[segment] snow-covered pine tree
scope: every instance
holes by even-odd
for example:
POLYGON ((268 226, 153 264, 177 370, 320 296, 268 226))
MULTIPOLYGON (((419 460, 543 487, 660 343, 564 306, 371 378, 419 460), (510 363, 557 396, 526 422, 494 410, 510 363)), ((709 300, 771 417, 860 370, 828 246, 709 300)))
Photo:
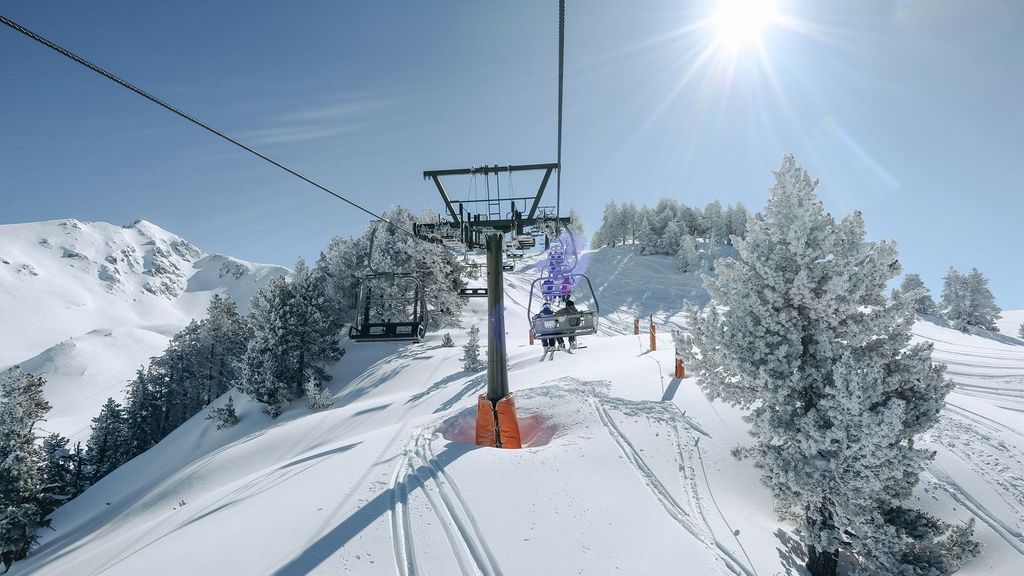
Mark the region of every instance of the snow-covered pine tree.
POLYGON ((678 201, 672 198, 661 198, 653 209, 649 211, 652 228, 655 234, 660 240, 663 236, 668 223, 674 220, 680 220, 680 213, 683 208, 678 201))
POLYGON ((967 274, 964 280, 967 294, 967 316, 965 320, 968 325, 980 327, 990 331, 999 332, 995 322, 1000 317, 1001 309, 996 305, 994 297, 988 287, 988 281, 977 268, 972 268, 971 272, 967 274))
POLYGON ((87 470, 85 468, 85 451, 81 442, 76 442, 70 453, 70 460, 72 472, 71 477, 71 490, 73 495, 76 496, 84 492, 88 486, 87 470))
POLYGON ((315 411, 330 407, 333 403, 333 398, 329 389, 323 388, 321 381, 316 375, 312 375, 306 381, 304 389, 306 398, 307 406, 311 411, 315 411))
POLYGON ((92 419, 92 430, 86 446, 86 466, 88 471, 90 483, 94 484, 128 460, 127 450, 128 442, 128 431, 126 427, 122 406, 112 398, 108 398, 97 416, 92 419))
POLYGON ((77 495, 74 491, 73 482, 74 465, 72 455, 68 448, 69 439, 57 433, 51 433, 44 439, 41 449, 41 460, 39 468, 40 488, 40 504, 44 517, 64 503, 77 495))
POLYGON ((136 377, 129 383, 126 393, 124 408, 125 425, 128 435, 126 450, 132 457, 142 453, 158 442, 162 437, 159 430, 158 407, 155 395, 149 384, 149 379, 145 369, 141 368, 136 371, 136 377))
POLYGON ((725 243, 728 238, 728 223, 725 219, 719 202, 716 200, 707 204, 703 212, 704 226, 707 231, 707 238, 712 247, 725 243))
POLYGON ((966 278, 951 266, 948 270, 945 277, 941 299, 941 313, 957 330, 967 331, 968 327, 967 319, 969 315, 968 294, 966 278))
POLYGON ((596 231, 592 240, 592 245, 599 248, 606 245, 611 247, 615 246, 618 240, 621 235, 620 230, 621 219, 619 215, 619 209, 614 200, 612 200, 605 205, 602 218, 602 226, 596 231))
POLYGON ((620 239, 622 244, 631 243, 635 242, 637 229, 639 225, 639 221, 638 217, 639 213, 634 203, 632 201, 623 204, 619 213, 619 219, 618 228, 621 234, 620 239))
POLYGON ((236 411, 232 396, 229 396, 227 403, 223 406, 219 407, 210 408, 206 420, 213 420, 217 422, 216 429, 219 430, 237 425, 240 420, 236 411))
POLYGON ((364 235, 356 238, 344 239, 337 236, 333 237, 326 250, 322 251, 314 270, 325 278, 326 286, 335 319, 339 326, 353 321, 357 314, 356 310, 360 279, 359 274, 365 270, 368 251, 368 237, 364 235))
POLYGON ((1024 339, 1024 323, 1022 323, 1019 328, 1018 333, 1018 337, 1022 339, 1024 339))
POLYGON ((462 356, 463 369, 468 372, 475 372, 480 370, 484 367, 484 363, 480 358, 480 347, 479 328, 474 325, 468 331, 469 338, 467 342, 463 347, 463 358, 462 356))
POLYGON ((567 230, 572 233, 578 242, 585 242, 585 233, 581 218, 574 209, 570 209, 568 216, 570 220, 566 227, 567 230))
POLYGON ((675 220, 671 220, 666 224, 664 232, 659 239, 657 253, 668 255, 673 255, 678 252, 681 242, 684 236, 681 229, 681 223, 675 220))
POLYGON ((292 298, 286 303, 284 323, 286 328, 281 344, 285 347, 288 360, 288 372, 284 380, 289 383, 289 396, 294 398, 302 395, 308 374, 313 373, 320 379, 329 378, 321 367, 323 363, 336 361, 342 357, 337 335, 341 327, 332 313, 326 286, 325 277, 310 270, 301 258, 296 262, 291 284, 292 298))
POLYGON ((265 405, 264 412, 275 418, 280 414, 283 404, 291 399, 287 380, 289 375, 288 341, 289 331, 287 310, 293 297, 291 287, 286 278, 280 276, 272 280, 256 293, 251 301, 248 323, 254 331, 242 359, 236 387, 252 399, 265 405))
POLYGON ((745 237, 747 222, 749 214, 746 208, 743 204, 738 202, 735 206, 730 208, 727 213, 728 232, 729 238, 728 242, 732 244, 731 236, 737 236, 741 238, 745 237))
POLYGON ((700 264, 700 259, 697 251, 694 237, 690 235, 685 235, 682 239, 679 249, 676 254, 676 261, 680 270, 684 272, 692 272, 698 269, 700 264))
POLYGON ((207 308, 207 317, 200 322, 198 340, 200 356, 197 360, 198 375, 201 380, 199 396, 199 402, 204 406, 226 392, 237 378, 239 370, 239 364, 244 354, 251 335, 251 330, 246 321, 238 312, 235 302, 229 297, 214 295, 207 308))
POLYGON ((39 469, 41 460, 34 430, 36 424, 43 420, 50 407, 43 394, 45 381, 15 366, 0 373, 0 559, 8 570, 15 560, 23 559, 37 540, 35 531, 45 525, 45 507, 40 498, 40 478, 39 469))
POLYGON ((639 253, 643 255, 658 253, 658 239, 654 233, 649 219, 646 214, 642 218, 637 235, 639 253))
POLYGON ((933 315, 937 313, 937 307, 928 290, 918 274, 908 273, 904 278, 899 288, 894 291, 893 297, 898 298, 902 295, 912 298, 914 303, 914 309, 917 313, 924 314, 933 315))
POLYGON ((269 334, 264 333, 254 321, 255 334, 248 344, 236 386, 253 400, 264 404, 263 411, 275 419, 280 414, 283 406, 289 399, 286 385, 276 376, 280 371, 278 358, 281 354, 269 334))
POLYGON ((202 408, 201 395, 199 387, 200 323, 194 320, 174 336, 162 355, 153 359, 150 364, 147 376, 147 384, 153 392, 156 408, 155 413, 157 438, 161 439, 171 432, 202 408))
POLYGON ((930 535, 902 533, 886 521, 886 514, 906 500, 933 452, 914 447, 914 437, 934 425, 952 384, 944 378, 942 368, 931 364, 931 344, 910 345, 910 327, 914 318, 909 300, 887 301, 882 293, 887 281, 900 271, 892 242, 865 242, 862 218, 857 212, 836 223, 813 194, 817 183, 786 154, 762 217, 748 221, 747 238, 736 242, 740 257, 717 260, 715 277, 704 278, 713 300, 702 313, 691 315, 692 349, 683 348, 707 395, 747 409, 754 444, 736 453, 750 458, 762 472, 761 481, 772 491, 779 514, 796 522, 808 551, 807 567, 813 576, 835 575, 839 551, 844 550, 858 569, 869 573, 916 574, 911 564, 928 561, 915 555, 913 549, 930 535))

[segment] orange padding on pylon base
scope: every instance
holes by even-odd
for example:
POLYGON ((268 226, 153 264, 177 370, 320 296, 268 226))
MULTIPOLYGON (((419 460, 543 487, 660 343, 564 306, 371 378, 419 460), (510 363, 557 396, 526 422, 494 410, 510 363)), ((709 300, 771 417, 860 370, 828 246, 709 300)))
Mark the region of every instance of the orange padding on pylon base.
POLYGON ((486 394, 481 394, 478 398, 478 409, 476 423, 476 444, 479 446, 496 446, 494 411, 493 407, 486 394))
POLYGON ((513 396, 510 392, 506 397, 502 399, 497 403, 496 408, 498 419, 498 430, 500 437, 502 447, 510 449, 518 449, 522 448, 520 433, 513 396))

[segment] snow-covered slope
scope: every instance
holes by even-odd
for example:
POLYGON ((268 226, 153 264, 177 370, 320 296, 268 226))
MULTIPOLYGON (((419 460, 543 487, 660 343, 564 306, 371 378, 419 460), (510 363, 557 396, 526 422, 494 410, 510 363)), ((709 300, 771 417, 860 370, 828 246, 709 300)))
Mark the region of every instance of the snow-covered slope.
MULTIPOLYGON (((523 266, 508 277, 507 322, 510 378, 527 447, 516 452, 472 446, 475 398, 485 385, 484 374, 461 371, 463 332, 453 332, 457 347, 441 348, 439 333, 416 345, 348 343, 346 356, 332 368, 333 407, 313 414, 298 402, 272 421, 253 404, 240 402, 241 424, 220 432, 198 415, 161 442, 58 511, 35 553, 14 566, 12 574, 356 574, 360 575, 467 574, 801 574, 802 555, 789 526, 775 520, 771 499, 749 463, 734 460, 729 450, 748 441, 740 411, 707 400, 691 378, 673 379, 671 336, 659 331, 657 352, 647 351, 647 336, 615 335, 582 339, 587 348, 540 362, 540 348, 527 346, 525 306, 531 267, 523 266)), ((959 386, 939 428, 925 439, 939 454, 917 493, 918 503, 951 521, 978 517, 977 535, 987 547, 961 574, 1015 574, 1024 560, 1022 396, 1024 392, 1024 348, 920 321, 913 330, 933 342, 959 386)), ((683 278, 660 266, 651 276, 623 275, 614 284, 627 300, 658 308, 642 296, 655 281, 663 291, 683 278)), ((464 314, 465 325, 485 325, 485 303, 477 299, 464 314)), ((659 308, 666 317, 675 315, 678 301, 659 308)), ((590 269, 595 285, 605 280, 590 269)))
POLYGON ((249 263, 218 255, 208 255, 185 240, 142 219, 124 228, 105 223, 63 220, 0 226, 0 370, 17 363, 47 379, 47 397, 55 407, 44 427, 79 440, 88 430, 89 420, 108 396, 118 397, 126 382, 139 366, 162 351, 171 336, 193 318, 201 317, 213 293, 229 294, 244 312, 253 293, 273 277, 288 272, 284 267, 249 263))

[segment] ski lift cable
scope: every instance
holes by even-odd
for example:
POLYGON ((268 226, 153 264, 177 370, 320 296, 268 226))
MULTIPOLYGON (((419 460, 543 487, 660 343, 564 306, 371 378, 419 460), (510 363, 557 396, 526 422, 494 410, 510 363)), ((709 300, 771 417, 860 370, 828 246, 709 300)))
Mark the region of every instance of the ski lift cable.
POLYGON ((387 223, 397 229, 425 242, 413 232, 402 227, 334 191, 260 152, 229 135, 207 124, 131 83, 34 32, 0 14, 0 22, 116 83, 179 116, 300 179, 380 221, 387 223))

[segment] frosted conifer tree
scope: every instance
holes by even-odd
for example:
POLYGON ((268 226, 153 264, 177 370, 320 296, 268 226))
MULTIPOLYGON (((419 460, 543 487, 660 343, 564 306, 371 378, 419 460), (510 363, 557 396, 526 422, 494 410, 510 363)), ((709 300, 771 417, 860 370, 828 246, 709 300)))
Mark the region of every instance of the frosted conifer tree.
POLYGON ((694 237, 690 235, 685 235, 682 239, 679 250, 676 255, 676 260, 680 270, 684 272, 692 272, 698 269, 700 263, 700 259, 697 251, 694 237))
POLYGON ((639 252, 644 255, 657 253, 658 247, 658 239, 654 233, 648 217, 644 215, 641 221, 637 236, 639 247, 639 252))
POLYGON ((567 230, 572 233, 578 242, 583 242, 585 239, 585 233, 581 218, 574 209, 570 209, 568 216, 570 220, 566 227, 567 230))
POLYGON ((1001 309, 996 305, 994 297, 988 287, 988 281, 978 269, 972 268, 971 272, 966 275, 965 282, 968 301, 968 312, 966 320, 967 324, 980 327, 990 331, 999 332, 995 322, 1000 317, 1001 309))
POLYGON ((214 295, 207 309, 207 317, 201 321, 199 327, 197 369, 201 389, 196 403, 205 406, 226 392, 237 378, 239 370, 239 362, 244 354, 251 335, 251 330, 244 318, 239 315, 235 303, 231 298, 214 295))
POLYGON ((475 372, 480 370, 484 367, 484 363, 480 360, 480 349, 479 328, 473 325, 468 332, 469 338, 467 342, 463 347, 463 355, 462 359, 463 365, 463 369, 468 372, 475 372))
POLYGON ((962 275, 952 266, 945 277, 941 303, 943 315, 949 320, 956 329, 967 332, 972 325, 991 331, 998 331, 995 322, 1001 311, 987 285, 987 280, 976 268, 966 275, 962 275))
POLYGON ((601 227, 595 233, 592 243, 594 247, 601 247, 606 245, 611 247, 615 246, 621 234, 621 220, 618 207, 614 200, 606 204, 604 208, 601 227))
POLYGON ((944 317, 951 322, 954 328, 963 331, 968 329, 967 319, 968 315, 968 297, 966 279, 954 267, 950 267, 944 279, 944 284, 941 299, 941 311, 944 317))
POLYGON ((725 243, 728 238, 728 224, 723 215, 720 203, 716 200, 707 204, 703 211, 704 225, 707 232, 707 240, 714 246, 725 243))
POLYGON ((302 395, 307 373, 315 373, 320 380, 328 378, 321 368, 322 363, 336 361, 342 357, 336 334, 340 329, 331 310, 324 277, 309 269, 301 258, 296 263, 290 288, 292 296, 285 305, 283 322, 285 327, 279 344, 284 347, 287 360, 286 374, 283 379, 289 383, 289 397, 296 398, 302 395))
POLYGON ((253 400, 264 404, 263 411, 275 419, 280 414, 283 406, 288 400, 287 385, 276 375, 282 371, 279 367, 279 351, 270 335, 258 330, 250 341, 243 357, 241 369, 236 386, 253 400))
POLYGON ((741 203, 737 203, 735 207, 729 209, 727 216, 729 243, 732 244, 731 236, 737 236, 741 238, 745 237, 747 222, 749 215, 745 206, 741 203))
POLYGON ((1018 335, 1021 339, 1024 339, 1024 323, 1022 323, 1019 328, 1018 335))
POLYGON ((620 234, 620 239, 622 244, 631 243, 636 241, 636 232, 639 225, 638 216, 639 212, 633 202, 623 204, 618 216, 619 221, 617 226, 620 234))
POLYGON ((129 459, 126 451, 128 444, 128 431, 125 424, 124 413, 121 405, 112 398, 108 398, 97 416, 92 419, 92 430, 86 446, 86 463, 89 473, 90 482, 95 483, 107 475, 129 459))
POLYGON ((892 242, 865 242, 862 218, 857 212, 836 223, 813 194, 817 183, 787 154, 779 170, 762 218, 749 220, 746 238, 735 243, 741 258, 717 260, 715 277, 704 278, 713 300, 702 313, 691 315, 693 349, 684 349, 707 395, 747 409, 754 444, 736 453, 752 459, 775 498, 777 513, 798 523, 808 554, 807 567, 813 576, 834 576, 840 549, 846 552, 858 571, 881 574, 916 574, 912 565, 930 565, 926 554, 917 554, 924 544, 941 547, 930 534, 898 529, 886 517, 902 506, 933 453, 914 447, 914 437, 932 427, 953 384, 943 377, 942 368, 931 364, 931 344, 910 345, 911 301, 889 301, 882 295, 886 282, 900 271, 892 242))
POLYGON ((898 289, 894 292, 893 297, 898 299, 901 295, 912 298, 914 303, 914 309, 917 313, 924 314, 933 315, 937 313, 937 307, 923 282, 918 274, 911 273, 906 275, 898 289))
POLYGON ((40 456, 35 434, 35 426, 43 420, 50 407, 44 396, 43 390, 45 383, 43 379, 14 367, 0 373, 0 558, 8 569, 15 560, 23 559, 35 543, 37 529, 44 525, 45 510, 39 496, 41 487, 39 472, 40 456))
POLYGON ((41 464, 39 469, 40 479, 40 503, 44 516, 48 514, 70 499, 77 495, 74 491, 73 470, 74 465, 72 455, 68 448, 69 439, 57 433, 52 433, 44 439, 41 450, 41 464))
POLYGON ((131 455, 138 455, 157 443, 161 438, 158 428, 158 420, 156 396, 150 385, 149 378, 145 369, 141 368, 137 370, 136 377, 129 383, 125 398, 124 413, 125 423, 128 434, 126 449, 131 455))
POLYGON ((672 220, 666 224, 664 232, 659 240, 658 246, 659 248, 658 252, 662 254, 673 255, 678 252, 683 236, 679 222, 672 220))

